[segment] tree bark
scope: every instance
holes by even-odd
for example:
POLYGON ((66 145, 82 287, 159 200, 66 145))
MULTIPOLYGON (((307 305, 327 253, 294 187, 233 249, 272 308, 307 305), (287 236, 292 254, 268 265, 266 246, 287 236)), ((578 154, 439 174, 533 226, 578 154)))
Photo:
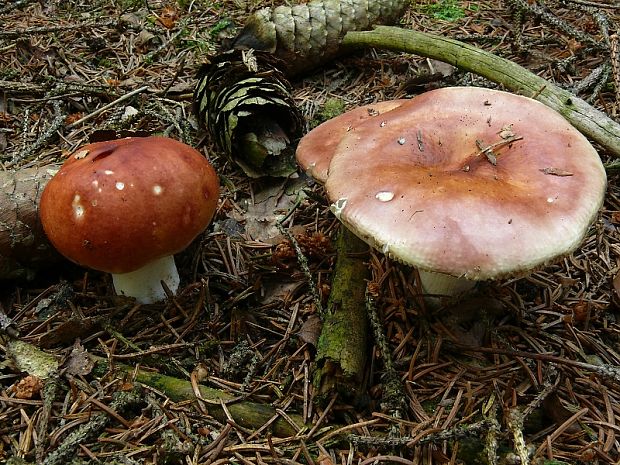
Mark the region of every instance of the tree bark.
POLYGON ((353 47, 371 47, 415 54, 443 61, 464 70, 472 72, 503 85, 509 90, 537 100, 560 113, 574 126, 585 135, 602 146, 612 155, 620 158, 620 126, 606 115, 571 93, 532 73, 516 63, 457 40, 413 30, 407 30, 395 27, 380 26, 371 31, 361 32, 348 32, 343 40, 343 45, 353 47))
POLYGON ((61 258, 46 238, 39 219, 38 211, 39 201, 44 187, 58 169, 59 165, 52 164, 40 167, 25 168, 15 171, 0 171, 0 279, 32 279, 35 269, 61 258))

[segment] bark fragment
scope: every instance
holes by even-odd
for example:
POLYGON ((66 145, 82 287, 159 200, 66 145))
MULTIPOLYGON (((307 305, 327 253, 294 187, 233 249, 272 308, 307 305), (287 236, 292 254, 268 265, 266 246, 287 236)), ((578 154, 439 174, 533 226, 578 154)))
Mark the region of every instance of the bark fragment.
POLYGON ((31 279, 36 269, 60 257, 47 239, 42 229, 38 214, 38 208, 40 197, 44 187, 58 169, 60 165, 47 165, 40 167, 23 168, 17 171, 0 171, 0 279, 31 279))

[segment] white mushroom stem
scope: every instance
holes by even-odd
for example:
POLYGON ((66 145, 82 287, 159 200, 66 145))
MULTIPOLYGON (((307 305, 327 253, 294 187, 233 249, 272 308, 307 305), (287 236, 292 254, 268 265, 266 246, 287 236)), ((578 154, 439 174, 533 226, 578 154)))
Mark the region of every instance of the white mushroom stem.
POLYGON ((426 271, 418 269, 418 273, 420 277, 420 281, 421 287, 425 294, 429 296, 436 297, 448 296, 449 297, 458 295, 472 289, 476 285, 476 281, 470 280, 465 278, 461 278, 441 273, 426 271))
POLYGON ((117 294, 135 298, 139 303, 148 304, 161 301, 165 299, 166 295, 161 283, 163 281, 174 295, 178 289, 180 280, 176 265, 175 266, 174 257, 171 255, 159 259, 133 272, 117 274, 112 274, 114 287, 117 294))

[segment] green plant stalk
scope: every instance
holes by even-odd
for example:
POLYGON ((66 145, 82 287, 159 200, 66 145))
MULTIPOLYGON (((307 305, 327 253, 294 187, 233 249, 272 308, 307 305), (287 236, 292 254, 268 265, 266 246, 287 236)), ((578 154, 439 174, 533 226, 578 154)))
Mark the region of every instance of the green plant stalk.
POLYGON ((369 278, 369 270, 367 264, 369 246, 342 225, 339 232, 336 245, 337 251, 336 265, 328 305, 322 316, 323 324, 317 347, 316 364, 317 368, 314 374, 314 384, 317 389, 319 402, 335 392, 340 393, 344 398, 360 402, 366 394, 366 389, 364 376, 368 351, 368 321, 365 308, 365 299, 366 283, 369 278))
MULTIPOLYGON (((269 405, 243 400, 235 401, 235 396, 227 392, 202 385, 198 385, 201 397, 205 400, 209 414, 219 421, 226 422, 228 418, 221 404, 223 403, 235 422, 244 427, 255 430, 261 427, 277 414, 275 408, 269 405)), ((135 370, 135 367, 119 364, 114 364, 114 369, 133 375, 136 382, 155 388, 176 402, 196 399, 191 382, 170 376, 144 370, 135 370)), ((275 437, 289 437, 297 434, 297 430, 302 428, 304 424, 302 416, 289 412, 288 417, 296 424, 297 428, 294 427, 281 417, 273 421, 269 430, 275 437)), ((103 364, 106 370, 108 366, 107 360, 96 357, 97 364, 103 364)))
POLYGON ((343 46, 360 48, 371 47, 415 54, 443 61, 464 70, 472 72, 504 86, 509 90, 537 100, 558 112, 587 137, 598 143, 614 156, 620 157, 620 126, 606 115, 571 93, 532 73, 516 63, 470 45, 450 38, 417 31, 385 26, 379 26, 372 31, 358 32, 348 32, 343 39, 343 46))

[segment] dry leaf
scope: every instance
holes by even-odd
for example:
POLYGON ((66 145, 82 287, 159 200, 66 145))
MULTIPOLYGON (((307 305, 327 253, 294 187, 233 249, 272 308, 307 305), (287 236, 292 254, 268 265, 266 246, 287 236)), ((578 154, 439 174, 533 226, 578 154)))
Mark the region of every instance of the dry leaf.
MULTIPOLYGON (((296 179, 289 179, 282 183, 277 183, 255 194, 254 199, 254 203, 247 206, 247 211, 245 217, 240 219, 245 219, 245 228, 246 232, 252 239, 266 243, 273 244, 279 244, 282 240, 282 235, 277 226, 278 222, 282 220, 299 199, 305 195, 302 190, 305 186, 304 181, 300 178, 296 179)), ((293 231, 288 231, 292 234, 297 234, 293 231)))
POLYGON ((498 133, 501 138, 505 140, 510 139, 516 137, 516 136, 512 129, 513 124, 509 124, 501 128, 500 132, 498 133))
POLYGON ((614 291, 617 297, 620 297, 620 270, 615 276, 612 282, 614 291))
POLYGON ((86 375, 90 373, 94 366, 94 362, 79 341, 76 341, 71 352, 65 361, 62 368, 63 368, 65 372, 71 375, 86 375))
POLYGON ((322 327, 322 322, 320 318, 316 315, 311 315, 303 324, 300 330, 297 334, 300 339, 304 342, 312 345, 316 348, 322 327))
POLYGON ((91 335, 95 332, 100 330, 101 326, 101 322, 99 318, 93 317, 88 318, 80 318, 70 319, 65 321, 59 325, 54 327, 42 335, 38 340, 38 346, 45 348, 53 347, 59 344, 72 342, 78 338, 84 338, 91 335))
POLYGON ((156 36, 147 30, 143 29, 137 35, 135 39, 135 45, 142 49, 147 48, 156 37, 156 36))
POLYGON ((175 25, 178 19, 178 11, 174 7, 170 6, 165 6, 162 10, 158 17, 158 22, 163 26, 168 29, 172 29, 175 25))
MULTIPOLYGON (((543 401, 543 409, 546 415, 557 425, 561 425, 575 413, 575 409, 573 407, 569 408, 563 403, 557 393, 553 392, 546 397, 543 401)), ((582 428, 579 423, 573 423, 566 429, 566 433, 573 434, 580 432, 582 428)))
POLYGON ((538 170, 540 171, 547 175, 552 175, 564 177, 567 176, 573 176, 573 173, 559 168, 551 167, 547 167, 549 168, 545 168, 538 170))
POLYGON ((320 454, 317 460, 318 460, 319 465, 334 465, 334 463, 330 457, 323 454, 320 454))
POLYGON ((21 399, 31 399, 38 395, 43 386, 41 379, 36 376, 28 375, 22 379, 15 385, 13 386, 13 390, 16 398, 21 399))

